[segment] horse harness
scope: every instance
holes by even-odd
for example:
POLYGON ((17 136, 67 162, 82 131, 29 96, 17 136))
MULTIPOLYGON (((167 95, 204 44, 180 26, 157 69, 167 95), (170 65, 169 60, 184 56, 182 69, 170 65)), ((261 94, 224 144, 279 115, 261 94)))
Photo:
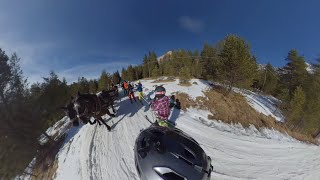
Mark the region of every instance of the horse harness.
MULTIPOLYGON (((97 95, 95 95, 94 94, 93 99, 95 103, 95 111, 93 111, 94 115, 97 116, 100 114, 102 106, 101 105, 101 101, 97 95)), ((88 109, 89 109, 86 103, 85 105, 84 103, 85 109, 80 115, 78 111, 77 112, 77 116, 75 116, 79 119, 81 119, 81 117, 87 116, 89 111, 88 109)), ((75 102, 75 106, 77 106, 76 104, 75 102)))
POLYGON ((93 99, 95 100, 96 108, 95 112, 92 112, 96 115, 94 116, 98 116, 100 114, 102 107, 100 97, 99 99, 98 95, 95 95, 93 99))

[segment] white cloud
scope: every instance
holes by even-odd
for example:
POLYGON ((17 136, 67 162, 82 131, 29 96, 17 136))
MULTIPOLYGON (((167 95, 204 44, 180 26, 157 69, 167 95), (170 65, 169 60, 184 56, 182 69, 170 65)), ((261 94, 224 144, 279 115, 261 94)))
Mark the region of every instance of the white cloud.
MULTIPOLYGON (((109 73, 115 72, 117 70, 121 70, 122 67, 126 67, 131 63, 126 61, 127 57, 118 57, 118 60, 108 63, 95 63, 84 65, 78 65, 68 69, 58 64, 62 61, 68 61, 72 62, 72 59, 76 59, 78 58, 71 55, 66 55, 62 58, 60 57, 56 57, 48 56, 47 52, 51 52, 58 46, 54 43, 40 42, 36 42, 32 43, 28 42, 24 42, 19 39, 19 34, 12 32, 0 32, 0 48, 5 51, 7 55, 11 55, 14 51, 21 58, 20 65, 23 71, 24 75, 28 80, 29 84, 37 82, 43 82, 43 77, 47 77, 52 69, 58 74, 59 78, 65 77, 68 83, 71 83, 78 80, 78 77, 84 77, 88 79, 98 78, 104 68, 109 73)), ((103 52, 99 51, 91 51, 87 53, 93 56, 97 55, 104 59, 108 60, 112 53, 103 52)), ((115 57, 111 58, 114 59, 115 57)))
POLYGON ((20 57, 20 65, 22 69, 24 74, 28 79, 29 82, 32 83, 41 80, 43 76, 45 76, 49 71, 45 61, 44 56, 50 49, 54 48, 56 44, 44 42, 39 42, 35 43, 25 42, 20 39, 18 34, 13 32, 0 32, 0 48, 5 51, 8 56, 15 52, 17 53, 18 57, 20 57))
POLYGON ((88 79, 95 79, 99 78, 100 75, 103 69, 104 71, 104 68, 107 72, 112 73, 118 70, 119 70, 120 74, 121 72, 122 67, 126 67, 125 68, 131 64, 131 65, 135 65, 128 62, 115 61, 115 62, 106 63, 90 64, 77 66, 58 72, 57 73, 60 78, 65 77, 68 83, 70 83, 74 82, 78 80, 78 77, 84 77, 88 79))
MULTIPOLYGON (((53 64, 56 64, 63 59, 67 61, 73 58, 72 56, 65 57, 62 59, 57 60, 55 57, 47 57, 46 53, 55 48, 55 44, 45 43, 27 43, 16 41, 15 38, 9 38, 13 36, 10 34, 5 35, 0 33, 0 48, 6 51, 6 54, 10 55, 15 51, 21 59, 20 64, 24 74, 27 78, 30 85, 36 82, 42 82, 44 77, 48 76, 50 71, 54 70, 61 79, 65 77, 68 83, 71 83, 77 81, 79 77, 84 77, 88 79, 93 79, 99 77, 103 69, 110 73, 112 73, 117 70, 121 71, 122 67, 126 67, 132 63, 126 62, 122 59, 108 63, 95 63, 84 65, 78 65, 68 69, 66 69, 63 67, 59 67, 59 69, 52 67, 53 64)), ((123 59, 127 59, 125 56, 123 59)))
MULTIPOLYGON (((60 78, 65 77, 69 83, 77 81, 78 77, 83 77, 90 79, 99 77, 102 70, 106 68, 106 71, 111 73, 117 70, 121 70, 122 67, 127 67, 129 64, 130 55, 126 55, 125 52, 117 49, 122 55, 115 54, 115 51, 105 49, 101 50, 97 49, 87 49, 88 52, 74 52, 72 48, 64 43, 63 40, 42 40, 40 38, 32 39, 28 37, 27 31, 23 28, 14 28, 15 24, 10 20, 8 13, 0 12, 0 28, 0 40, 0 48, 5 51, 10 56, 14 51, 21 58, 20 65, 23 71, 24 75, 28 80, 29 84, 37 82, 43 82, 43 77, 47 77, 51 69, 56 72, 60 78), (107 61, 111 59, 113 63, 97 63, 97 62, 105 59, 107 61), (70 64, 75 62, 76 59, 81 63, 89 63, 87 65, 70 64), (84 62, 87 56, 92 56, 92 61, 88 62, 84 62), (67 49, 72 50, 69 52, 60 52, 61 49, 67 49), (64 67, 69 66, 76 65, 71 68, 64 67), (119 61, 114 61, 115 58, 119 61)), ((41 38, 43 39, 49 39, 47 38, 41 38)))
POLYGON ((183 16, 178 19, 179 23, 181 26, 183 28, 191 32, 195 33, 199 33, 203 31, 205 26, 204 22, 198 19, 189 17, 187 16, 183 16))

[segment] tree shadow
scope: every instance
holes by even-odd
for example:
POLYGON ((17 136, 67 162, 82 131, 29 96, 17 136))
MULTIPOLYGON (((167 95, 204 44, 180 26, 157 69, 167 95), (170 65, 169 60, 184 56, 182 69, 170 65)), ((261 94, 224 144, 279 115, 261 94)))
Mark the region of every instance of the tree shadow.
POLYGON ((151 95, 154 94, 154 90, 153 90, 149 92, 146 96, 148 100, 151 100, 151 95))
POLYGON ((178 109, 173 107, 173 110, 169 119, 169 121, 173 123, 174 124, 176 124, 176 122, 179 117, 181 110, 182 109, 178 109))
POLYGON ((83 123, 80 123, 79 126, 72 126, 67 130, 66 135, 64 140, 64 144, 69 142, 79 131, 84 125, 83 123))
POLYGON ((153 94, 154 94, 154 90, 150 91, 146 96, 145 95, 146 99, 143 99, 145 105, 146 102, 147 104, 145 106, 144 112, 150 111, 149 110, 150 108, 149 103, 152 101, 150 96, 153 94))
POLYGON ((125 99, 119 102, 119 107, 116 114, 116 117, 118 117, 118 120, 114 123, 112 124, 111 129, 113 129, 126 117, 133 117, 144 105, 141 104, 138 99, 137 99, 136 103, 134 100, 132 104, 129 99, 125 99))

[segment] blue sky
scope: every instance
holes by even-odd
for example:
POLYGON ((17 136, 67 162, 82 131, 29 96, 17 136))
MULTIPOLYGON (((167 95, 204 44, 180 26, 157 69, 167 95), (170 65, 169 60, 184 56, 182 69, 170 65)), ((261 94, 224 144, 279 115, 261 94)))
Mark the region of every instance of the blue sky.
POLYGON ((222 39, 229 34, 236 34, 247 40, 251 45, 252 53, 257 56, 259 63, 271 62, 274 66, 281 66, 286 63, 285 58, 290 49, 295 48, 311 63, 320 55, 320 10, 320 1, 314 0, 303 1, 293 0, 274 0, 254 1, 250 0, 194 1, 163 0, 159 1, 145 0, 136 1, 132 0, 125 1, 81 0, 32 0, 24 1, 14 0, 6 1, 2 0, 0 4, 0 47, 8 53, 17 52, 21 59, 21 65, 30 82, 40 81, 42 77, 47 76, 50 70, 54 70, 60 77, 66 77, 68 82, 76 81, 79 76, 90 78, 97 78, 103 69, 112 72, 132 64, 140 64, 144 55, 150 51, 155 51, 159 56, 170 50, 182 48, 192 50, 201 50, 205 42, 212 44, 222 39))

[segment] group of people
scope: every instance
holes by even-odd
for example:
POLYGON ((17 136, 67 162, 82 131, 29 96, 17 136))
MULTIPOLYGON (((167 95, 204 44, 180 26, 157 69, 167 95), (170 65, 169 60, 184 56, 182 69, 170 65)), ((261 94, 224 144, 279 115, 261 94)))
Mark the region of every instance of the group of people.
MULTIPOLYGON (((122 88, 124 92, 124 95, 128 95, 129 98, 131 103, 133 103, 133 99, 136 102, 137 101, 135 96, 134 93, 134 84, 132 81, 131 83, 126 81, 125 80, 122 84, 122 88)), ((142 89, 142 85, 140 81, 138 81, 138 84, 136 86, 136 90, 138 93, 138 98, 139 102, 143 105, 142 100, 143 96, 142 89)))
MULTIPOLYGON (((170 115, 170 109, 173 108, 181 109, 181 104, 179 100, 175 98, 175 95, 173 95, 169 98, 166 94, 166 89, 162 86, 157 86, 155 89, 155 96, 152 102, 149 104, 151 108, 154 112, 155 113, 158 125, 168 127, 170 127, 175 126, 169 122, 168 119, 170 115)), ((130 102, 133 103, 133 101, 137 101, 137 99, 134 94, 135 91, 139 92, 138 93, 138 100, 143 106, 142 100, 144 99, 143 94, 143 87, 141 82, 140 81, 136 82, 139 84, 134 84, 133 82, 125 81, 121 84, 121 86, 124 92, 124 95, 128 95, 130 102)))

